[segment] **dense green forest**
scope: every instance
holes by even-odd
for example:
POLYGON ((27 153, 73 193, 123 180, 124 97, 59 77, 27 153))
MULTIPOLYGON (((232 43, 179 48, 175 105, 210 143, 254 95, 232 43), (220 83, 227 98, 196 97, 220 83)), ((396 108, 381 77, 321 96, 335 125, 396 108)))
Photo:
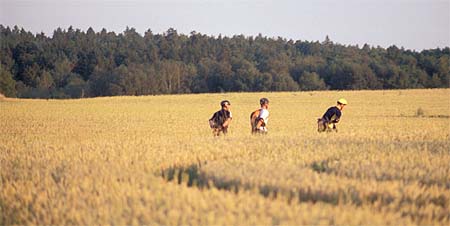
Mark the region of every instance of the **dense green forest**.
POLYGON ((42 34, 34 34, 16 26, 12 28, 0 25, 0 92, 7 96, 27 98, 73 98, 103 96, 217 92, 324 90, 426 88, 449 87, 449 64, 450 48, 425 50, 418 52, 392 46, 387 48, 368 46, 348 46, 332 42, 327 35, 322 42, 298 41, 266 37, 259 35, 255 37, 238 35, 232 37, 210 36, 192 31, 189 35, 180 34, 174 29, 170 29, 162 34, 155 34, 150 30, 141 35, 133 28, 127 28, 123 33, 117 34, 104 29, 97 33, 90 27, 86 32, 70 27, 66 29, 57 28, 51 37, 42 34))

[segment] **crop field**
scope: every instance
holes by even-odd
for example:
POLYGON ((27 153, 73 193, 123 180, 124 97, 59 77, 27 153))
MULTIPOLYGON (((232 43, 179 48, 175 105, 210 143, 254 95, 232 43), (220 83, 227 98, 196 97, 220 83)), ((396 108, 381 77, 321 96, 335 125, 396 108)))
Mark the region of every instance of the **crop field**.
POLYGON ((362 225, 450 225, 450 89, 419 90, 238 93, 96 98, 69 100, 32 100, 3 98, 0 102, 0 225, 93 225, 97 224, 132 225, 140 224, 177 225, 362 225), (348 100, 336 133, 317 133, 316 120, 342 96, 348 100), (213 113, 220 109, 219 102, 225 99, 230 100, 233 117, 227 136, 213 137, 207 122, 213 113), (250 134, 249 114, 258 108, 261 96, 270 99, 270 118, 267 136, 250 134))

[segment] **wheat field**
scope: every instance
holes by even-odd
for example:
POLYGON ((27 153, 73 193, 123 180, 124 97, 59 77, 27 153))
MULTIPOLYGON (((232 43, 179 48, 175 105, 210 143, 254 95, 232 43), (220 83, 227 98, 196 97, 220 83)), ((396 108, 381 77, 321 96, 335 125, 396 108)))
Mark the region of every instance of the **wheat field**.
POLYGON ((70 100, 46 100, 0 99, 0 225, 90 225, 94 224, 135 225, 141 224, 176 225, 316 225, 320 224, 353 225, 450 225, 450 88, 425 90, 349 91, 202 94, 128 97, 110 97, 70 100), (341 96, 350 102, 345 109, 337 133, 316 133, 316 119, 341 96), (206 121, 220 108, 219 103, 225 99, 230 100, 233 119, 227 136, 213 137, 206 121), (257 108, 261 97, 267 97, 270 101, 269 133, 265 136, 250 135, 249 114, 257 108))

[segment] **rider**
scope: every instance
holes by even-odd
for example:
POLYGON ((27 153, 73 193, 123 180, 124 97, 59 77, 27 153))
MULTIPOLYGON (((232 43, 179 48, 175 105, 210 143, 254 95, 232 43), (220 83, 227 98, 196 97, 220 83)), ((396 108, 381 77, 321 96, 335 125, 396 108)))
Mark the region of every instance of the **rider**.
POLYGON ((227 100, 222 100, 220 104, 222 109, 216 112, 215 112, 209 121, 210 126, 214 135, 215 136, 219 136, 221 132, 225 135, 228 131, 228 127, 232 119, 232 114, 230 110, 231 106, 230 102, 227 100))
POLYGON ((267 125, 269 117, 269 113, 268 109, 269 105, 269 100, 266 98, 261 98, 260 101, 261 108, 260 109, 255 111, 251 114, 252 132, 253 133, 267 134, 267 125), (258 114, 257 118, 256 114, 258 114))
POLYGON ((318 119, 318 131, 321 132, 327 131, 328 132, 333 131, 331 130, 337 131, 336 125, 340 120, 341 115, 342 117, 342 111, 344 108, 348 103, 346 99, 342 98, 341 98, 337 101, 337 105, 329 108, 322 117, 318 119))

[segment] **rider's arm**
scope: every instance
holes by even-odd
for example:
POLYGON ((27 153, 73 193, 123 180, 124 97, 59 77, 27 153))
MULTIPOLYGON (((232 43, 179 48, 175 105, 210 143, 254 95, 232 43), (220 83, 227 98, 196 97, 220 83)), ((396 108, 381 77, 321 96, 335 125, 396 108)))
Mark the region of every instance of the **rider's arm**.
POLYGON ((334 123, 338 123, 340 119, 341 115, 341 111, 337 110, 334 112, 334 120, 332 122, 334 123))
POLYGON ((269 115, 269 112, 266 110, 261 110, 259 117, 259 119, 257 123, 256 128, 259 129, 262 127, 265 127, 265 124, 268 122, 266 121, 269 115))
POLYGON ((223 124, 221 125, 224 127, 228 127, 229 123, 231 122, 232 118, 227 118, 223 124))
POLYGON ((264 121, 262 118, 260 118, 257 123, 256 128, 258 129, 263 125, 264 121))
POLYGON ((225 117, 225 121, 222 123, 222 127, 227 128, 232 119, 232 113, 228 111, 224 111, 223 113, 223 117, 225 117))

